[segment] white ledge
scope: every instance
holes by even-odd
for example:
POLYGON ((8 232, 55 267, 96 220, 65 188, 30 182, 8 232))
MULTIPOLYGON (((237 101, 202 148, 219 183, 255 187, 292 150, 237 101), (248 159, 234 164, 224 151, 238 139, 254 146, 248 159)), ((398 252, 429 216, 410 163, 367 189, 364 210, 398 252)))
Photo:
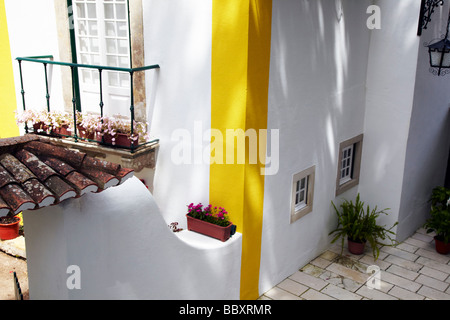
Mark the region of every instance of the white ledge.
POLYGON ((196 232, 187 230, 183 230, 175 233, 178 237, 181 240, 187 244, 195 248, 204 250, 215 249, 229 246, 238 241, 242 238, 242 234, 237 232, 231 237, 227 241, 223 242, 219 240, 196 232))

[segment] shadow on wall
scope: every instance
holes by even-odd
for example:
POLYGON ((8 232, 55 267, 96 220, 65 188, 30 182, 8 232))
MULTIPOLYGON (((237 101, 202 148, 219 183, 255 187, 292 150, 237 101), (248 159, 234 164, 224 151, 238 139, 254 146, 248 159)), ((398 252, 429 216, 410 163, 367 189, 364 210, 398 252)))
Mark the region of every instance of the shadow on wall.
MULTIPOLYGON (((340 142, 362 133, 364 124, 365 88, 370 32, 366 26, 366 11, 369 1, 333 1, 331 6, 327 1, 292 1, 274 1, 272 36, 272 53, 269 98, 269 112, 268 129, 280 128, 280 170, 278 175, 266 177, 261 281, 260 290, 268 289, 274 282, 282 280, 312 259, 329 244, 328 232, 335 227, 335 218, 332 214, 330 200, 334 199, 337 169, 337 155, 340 142), (290 225, 291 186, 292 175, 313 165, 317 167, 313 212, 290 225)), ((351 197, 352 190, 344 196, 351 197)))

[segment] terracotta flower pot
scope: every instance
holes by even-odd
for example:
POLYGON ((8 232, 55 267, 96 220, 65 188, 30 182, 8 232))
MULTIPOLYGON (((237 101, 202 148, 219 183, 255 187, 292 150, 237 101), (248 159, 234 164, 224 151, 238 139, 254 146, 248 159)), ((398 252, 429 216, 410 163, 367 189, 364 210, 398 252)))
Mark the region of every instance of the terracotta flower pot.
POLYGON ((233 225, 231 222, 227 227, 224 227, 194 218, 186 214, 188 230, 200 233, 205 235, 219 240, 223 242, 227 241, 230 238, 233 225))
POLYGON ((0 223, 0 240, 4 241, 5 240, 11 240, 17 238, 19 235, 19 231, 20 219, 19 217, 15 217, 15 222, 7 224, 4 224, 0 223))
POLYGON ((77 125, 77 133, 78 137, 79 137, 83 139, 95 140, 96 133, 94 132, 87 132, 85 128, 79 125, 77 125))
POLYGON ((445 244, 445 242, 441 240, 438 236, 436 236, 434 237, 435 243, 435 247, 437 252, 444 255, 450 253, 450 243, 445 244))
POLYGON ((53 129, 51 133, 60 136, 62 136, 62 138, 65 138, 65 136, 70 136, 71 134, 71 132, 68 125, 62 125, 61 127, 53 129))
POLYGON ((38 122, 33 124, 33 128, 34 132, 38 132, 38 130, 40 130, 47 131, 48 127, 45 123, 41 121, 42 122, 38 122))
POLYGON ((134 146, 132 147, 137 147, 139 143, 138 140, 140 139, 132 140, 131 140, 127 134, 117 133, 114 137, 108 134, 104 134, 103 136, 105 145, 106 144, 121 147, 131 148, 132 144, 134 146), (113 137, 114 138, 114 142, 113 139, 113 137))
POLYGON ((348 248, 349 252, 356 255, 360 255, 364 253, 365 247, 366 242, 360 242, 354 241, 349 238, 348 239, 348 248))

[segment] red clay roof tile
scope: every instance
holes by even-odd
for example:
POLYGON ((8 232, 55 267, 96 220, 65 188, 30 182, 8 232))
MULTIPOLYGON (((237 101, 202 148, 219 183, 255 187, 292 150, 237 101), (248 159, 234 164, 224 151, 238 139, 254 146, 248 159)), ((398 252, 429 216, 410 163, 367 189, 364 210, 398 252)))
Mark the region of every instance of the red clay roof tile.
POLYGON ((0 166, 0 188, 1 188, 6 185, 12 183, 16 182, 15 181, 14 179, 8 171, 1 165, 0 166))
POLYGON ((101 192, 106 189, 123 183, 134 175, 134 170, 123 168, 117 164, 91 157, 82 152, 54 145, 47 139, 32 135, 5 139, 0 139, 0 216, 4 216, 9 212, 16 214, 24 210, 31 210, 57 204, 67 199, 79 197, 90 192, 101 192))
POLYGON ((9 184, 0 189, 0 195, 3 199, 8 205, 13 213, 17 214, 24 210, 32 209, 36 207, 36 204, 30 196, 16 184, 9 184))
POLYGON ((36 178, 34 174, 22 163, 16 158, 9 154, 5 154, 0 157, 0 162, 3 166, 6 169, 11 173, 16 182, 21 183, 23 183, 30 179, 35 178, 36 178))

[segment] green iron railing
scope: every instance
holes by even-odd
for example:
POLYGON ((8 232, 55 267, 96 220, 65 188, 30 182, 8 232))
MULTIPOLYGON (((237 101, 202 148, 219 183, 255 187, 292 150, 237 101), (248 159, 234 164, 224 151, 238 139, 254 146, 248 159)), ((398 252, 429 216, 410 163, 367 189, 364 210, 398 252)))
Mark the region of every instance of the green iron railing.
MULTIPOLYGON (((47 106, 47 111, 51 112, 51 110, 48 75, 48 65, 56 65, 70 67, 72 78, 72 102, 74 122, 74 129, 72 137, 73 137, 77 143, 80 138, 77 131, 77 120, 76 115, 77 111, 81 112, 81 106, 77 102, 77 98, 76 89, 77 85, 74 80, 74 72, 80 68, 97 69, 99 73, 99 94, 100 98, 99 105, 101 118, 103 118, 104 101, 103 100, 103 88, 102 73, 104 70, 109 71, 114 71, 128 73, 130 76, 130 94, 131 104, 130 108, 131 120, 131 135, 134 135, 135 106, 134 101, 134 73, 139 72, 143 72, 154 69, 159 69, 160 65, 154 65, 135 68, 126 68, 105 66, 91 65, 53 61, 53 55, 48 55, 44 56, 22 57, 15 58, 19 64, 20 81, 23 109, 26 112, 25 92, 23 83, 22 62, 24 61, 28 62, 39 63, 44 66, 45 85, 46 91, 45 95, 47 106)), ((132 154, 137 147, 158 141, 156 140, 137 145, 135 147, 133 142, 130 147, 132 154)), ((25 124, 25 129, 26 133, 29 133, 29 129, 26 122, 25 124)))

